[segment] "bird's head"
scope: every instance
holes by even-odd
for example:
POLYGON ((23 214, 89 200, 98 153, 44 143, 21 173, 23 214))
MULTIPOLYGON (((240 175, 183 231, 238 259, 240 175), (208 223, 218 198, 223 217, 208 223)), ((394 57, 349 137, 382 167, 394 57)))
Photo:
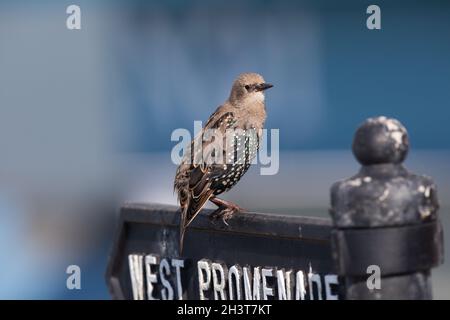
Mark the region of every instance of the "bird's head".
POLYGON ((243 73, 238 76, 234 82, 231 91, 229 101, 234 105, 239 105, 247 103, 258 102, 264 102, 264 91, 274 86, 273 85, 265 82, 264 78, 260 75, 256 73, 243 73))

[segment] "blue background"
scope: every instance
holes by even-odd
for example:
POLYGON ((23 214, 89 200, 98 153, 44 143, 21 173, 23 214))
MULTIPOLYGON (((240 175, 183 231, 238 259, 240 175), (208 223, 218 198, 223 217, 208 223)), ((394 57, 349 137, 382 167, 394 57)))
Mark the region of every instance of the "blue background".
MULTIPOLYGON (((415 172, 428 174, 436 178, 441 202, 441 214, 446 230, 450 224, 448 210, 450 206, 450 2, 446 1, 264 1, 81 1, 1 1, 0 9, 0 298, 46 299, 109 298, 104 279, 104 273, 120 205, 125 201, 177 203, 171 188, 176 166, 170 161, 171 133, 175 128, 188 128, 192 133, 194 120, 205 120, 228 96, 232 81, 241 72, 258 72, 276 86, 267 93, 267 128, 280 129, 280 173, 274 176, 260 176, 255 168, 227 196, 247 209, 327 216, 329 186, 335 181, 353 174, 359 169, 350 152, 352 136, 357 126, 368 117, 382 115, 398 118, 408 128, 412 149, 407 165, 415 172), (82 272, 82 290, 66 289, 66 267, 72 264, 80 265, 82 272), (68 30, 66 9, 71 3, 81 6, 81 30, 68 30), (381 7, 381 30, 368 30, 366 9, 372 3, 381 7)), ((450 298, 450 267, 447 263, 433 275, 436 298, 450 298)))

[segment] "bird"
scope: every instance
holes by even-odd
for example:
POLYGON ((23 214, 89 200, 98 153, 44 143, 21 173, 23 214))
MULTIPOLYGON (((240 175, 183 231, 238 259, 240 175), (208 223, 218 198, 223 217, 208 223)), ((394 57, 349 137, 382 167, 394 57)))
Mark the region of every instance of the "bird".
POLYGON ((183 241, 186 229, 209 200, 219 207, 210 216, 211 220, 222 218, 223 222, 228 225, 227 221, 234 213, 245 211, 241 207, 231 202, 219 198, 216 196, 231 189, 242 177, 246 173, 258 151, 266 118, 265 97, 265 91, 274 85, 266 83, 263 77, 256 73, 242 73, 234 80, 228 99, 213 112, 200 132, 189 144, 176 171, 174 182, 174 190, 177 194, 181 212, 179 236, 179 252, 183 251, 183 241), (205 138, 209 132, 214 132, 214 139, 209 140, 205 138), (223 161, 212 161, 219 159, 223 161))

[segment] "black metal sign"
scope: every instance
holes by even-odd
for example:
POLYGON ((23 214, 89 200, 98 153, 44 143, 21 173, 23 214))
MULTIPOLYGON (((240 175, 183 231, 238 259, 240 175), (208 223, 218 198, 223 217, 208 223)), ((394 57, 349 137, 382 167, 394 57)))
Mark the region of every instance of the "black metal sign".
POLYGON ((437 187, 431 178, 410 173, 402 164, 408 152, 409 142, 406 130, 399 121, 381 116, 367 119, 356 131, 352 151, 362 166, 358 174, 334 184, 331 189, 331 215, 333 219, 333 229, 330 220, 304 217, 254 213, 243 213, 233 216, 228 225, 210 222, 206 209, 192 223, 185 238, 185 250, 180 257, 178 249, 179 213, 175 207, 143 205, 130 205, 123 208, 117 237, 107 273, 107 279, 113 297, 123 299, 184 299, 307 300, 339 298, 348 299, 432 299, 431 270, 443 262, 443 232, 438 213, 437 187))
POLYGON ((228 226, 219 221, 212 223, 208 217, 209 211, 204 209, 190 226, 185 238, 183 253, 179 255, 178 248, 179 212, 176 207, 152 205, 128 205, 122 208, 116 239, 106 275, 112 297, 116 299, 200 299, 233 300, 270 300, 275 299, 286 300, 337 299, 337 277, 333 272, 330 244, 331 222, 326 219, 268 214, 243 213, 237 214, 230 220, 228 226))

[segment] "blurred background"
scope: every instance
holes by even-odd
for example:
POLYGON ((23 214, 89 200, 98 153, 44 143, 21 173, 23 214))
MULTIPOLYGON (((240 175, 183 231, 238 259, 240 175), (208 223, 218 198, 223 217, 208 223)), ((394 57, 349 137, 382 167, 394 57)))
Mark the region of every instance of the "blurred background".
MULTIPOLYGON (((111 1, 4 1, 0 1, 0 298, 45 299, 109 299, 104 274, 119 208, 126 201, 177 203, 171 188, 176 167, 171 161, 170 152, 175 143, 169 138, 175 128, 193 129, 193 120, 205 120, 228 96, 232 81, 241 72, 258 72, 276 86, 267 93, 268 128, 280 128, 280 170, 276 176, 260 176, 258 168, 253 168, 225 198, 234 200, 247 209, 295 214, 328 216, 329 187, 333 182, 356 173, 359 166, 352 156, 350 148, 354 130, 367 117, 384 115, 398 118, 409 130, 411 150, 405 165, 415 173, 431 175, 437 183, 441 207, 440 212, 448 240, 450 229, 450 37, 450 3, 446 1, 373 1, 357 0, 333 1, 213 1, 209 0, 111 1), (81 290, 67 290, 66 285, 66 267, 72 264, 81 266, 81 290), (71 3, 81 7, 81 30, 68 30, 66 9, 71 3), (381 7, 381 30, 368 30, 366 9, 372 3, 381 7)), ((434 294, 437 299, 450 299, 450 263, 433 270, 434 294)), ((450 256, 450 242, 446 240, 446 257, 450 256)))

